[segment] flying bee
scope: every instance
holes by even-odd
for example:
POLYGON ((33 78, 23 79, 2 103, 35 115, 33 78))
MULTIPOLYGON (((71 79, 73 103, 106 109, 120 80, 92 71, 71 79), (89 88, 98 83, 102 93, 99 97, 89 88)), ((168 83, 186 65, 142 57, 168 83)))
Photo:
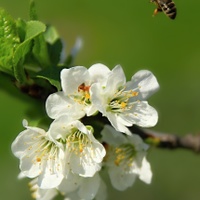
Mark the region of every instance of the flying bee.
POLYGON ((172 0, 150 0, 150 2, 152 2, 156 4, 157 6, 157 7, 154 11, 153 15, 155 15, 159 12, 164 12, 166 16, 167 16, 171 19, 175 19, 177 12, 177 10, 175 4, 172 0))

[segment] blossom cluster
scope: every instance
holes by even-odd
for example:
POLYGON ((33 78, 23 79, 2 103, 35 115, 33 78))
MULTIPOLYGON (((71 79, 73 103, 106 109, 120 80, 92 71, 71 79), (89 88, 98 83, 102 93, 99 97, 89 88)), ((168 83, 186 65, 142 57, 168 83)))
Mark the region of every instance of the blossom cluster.
POLYGON ((157 123, 158 117, 157 111, 153 107, 149 105, 146 99, 160 88, 154 75, 149 70, 142 70, 133 75, 130 81, 127 82, 122 68, 119 64, 111 70, 105 65, 99 63, 93 65, 88 69, 82 66, 77 66, 67 69, 63 69, 60 74, 62 90, 52 94, 46 99, 46 111, 52 122, 47 130, 37 127, 29 126, 27 121, 23 119, 23 124, 25 128, 17 137, 12 144, 12 151, 15 156, 20 159, 20 177, 28 177, 32 179, 30 183, 31 190, 35 199, 40 200, 51 200, 59 193, 64 196, 65 200, 81 199, 88 200, 94 199, 101 200, 106 199, 106 186, 101 175, 102 170, 107 171, 114 188, 122 191, 132 186, 137 177, 144 182, 149 184, 151 182, 152 174, 150 165, 146 158, 147 151, 148 147, 138 135, 131 133, 128 127, 135 125, 143 127, 152 127, 157 123), (95 129, 91 124, 84 124, 82 118, 94 116, 101 112, 102 117, 106 117, 110 124, 106 124, 100 131, 95 129))

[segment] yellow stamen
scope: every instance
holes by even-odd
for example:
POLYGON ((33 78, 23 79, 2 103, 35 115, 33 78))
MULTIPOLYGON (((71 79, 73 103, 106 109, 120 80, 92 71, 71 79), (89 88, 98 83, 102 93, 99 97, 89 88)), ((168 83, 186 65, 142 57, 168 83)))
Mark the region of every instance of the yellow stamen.
POLYGON ((138 96, 138 92, 133 91, 132 94, 133 98, 135 96, 138 96))
POLYGON ((115 165, 119 166, 122 161, 125 157, 123 149, 119 148, 116 148, 115 151, 116 154, 115 165))
POLYGON ((82 153, 84 148, 83 144, 81 142, 79 145, 79 149, 80 153, 82 153))
POLYGON ((121 107, 122 109, 126 107, 127 105, 127 103, 123 102, 121 102, 121 107))
POLYGON ((90 94, 89 93, 85 93, 85 97, 86 99, 90 99, 90 94))
POLYGON ((36 158, 37 163, 38 162, 41 162, 41 158, 37 157, 39 158, 36 158))

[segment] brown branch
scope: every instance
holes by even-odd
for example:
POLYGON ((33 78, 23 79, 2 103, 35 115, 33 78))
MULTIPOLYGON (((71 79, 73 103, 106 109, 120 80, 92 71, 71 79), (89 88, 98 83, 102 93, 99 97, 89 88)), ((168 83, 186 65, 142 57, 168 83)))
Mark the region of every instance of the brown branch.
MULTIPOLYGON (((200 153, 200 134, 196 135, 190 134, 188 134, 184 136, 179 136, 174 134, 157 132, 150 129, 145 129, 134 125, 131 127, 129 127, 130 131, 135 134, 139 135, 142 139, 151 145, 153 145, 159 148, 166 149, 187 149, 195 152, 200 153)), ((84 117, 82 120, 83 123, 92 125, 95 130, 100 133, 103 128, 105 124, 110 124, 110 123, 106 117, 102 117, 100 113, 96 115, 91 117, 84 117)), ((101 137, 100 134, 99 137, 101 137)))
MULTIPOLYGON (((129 127, 129 128, 131 132, 138 135, 145 141, 151 145, 153 145, 159 148, 166 149, 186 149, 191 150, 195 152, 200 153, 200 134, 196 135, 190 134, 184 136, 180 136, 173 134, 167 133, 169 134, 154 131, 150 129, 145 129, 135 125, 131 127, 129 127)), ((105 124, 110 124, 110 123, 106 117, 102 117, 100 113, 96 115, 91 117, 84 117, 82 120, 83 123, 92 125, 95 130, 100 133, 103 128, 105 124)), ((101 137, 100 134, 99 137, 101 137)))
POLYGON ((180 148, 185 149, 192 150, 192 151, 200 153, 200 134, 196 135, 190 134, 188 134, 184 136, 178 136, 173 134, 169 134, 163 133, 158 132, 147 129, 143 129, 136 126, 134 126, 129 129, 134 133, 140 135, 144 140, 151 141, 156 144, 157 147, 167 149, 176 149, 180 148))

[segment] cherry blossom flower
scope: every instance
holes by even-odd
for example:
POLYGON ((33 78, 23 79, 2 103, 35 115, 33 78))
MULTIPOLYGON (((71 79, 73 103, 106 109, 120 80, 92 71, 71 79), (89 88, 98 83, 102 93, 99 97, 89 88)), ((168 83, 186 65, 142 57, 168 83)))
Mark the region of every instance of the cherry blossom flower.
POLYGON ((91 101, 90 96, 90 87, 94 82, 103 83, 106 79, 110 71, 105 65, 101 64, 94 64, 88 69, 82 66, 76 66, 69 69, 63 69, 61 72, 61 83, 62 91, 57 92, 49 96, 46 102, 46 110, 48 115, 53 119, 55 119, 63 114, 72 116, 74 119, 78 119, 82 118, 85 114, 89 116, 93 115, 97 110, 95 106, 91 101))
POLYGON ((42 189, 38 186, 37 181, 38 183, 38 179, 36 178, 32 180, 31 181, 29 184, 30 190, 32 194, 32 198, 36 199, 37 200, 53 200, 55 196, 56 197, 58 193, 58 191, 56 188, 46 189, 42 189))
POLYGON ((118 131, 125 133, 130 134, 130 132, 127 127, 131 126, 134 124, 144 127, 149 127, 153 126, 157 123, 158 117, 157 111, 147 103, 146 99, 156 91, 159 87, 158 83, 155 77, 151 72, 146 70, 142 70, 136 73, 129 82, 126 83, 126 79, 123 70, 118 64, 112 71, 107 78, 107 82, 103 85, 98 83, 94 83, 91 87, 91 101, 102 114, 107 117, 114 128, 118 131))
POLYGON ((142 140, 139 136, 134 134, 130 135, 124 135, 121 133, 116 131, 112 126, 106 125, 102 131, 102 137, 103 135, 102 141, 106 143, 107 154, 105 158, 105 165, 108 169, 108 173, 112 184, 114 188, 121 191, 126 189, 132 186, 138 176, 140 180, 141 180, 148 184, 151 183, 152 174, 150 165, 146 158, 146 151, 148 147, 142 140))
POLYGON ((45 130, 35 127, 28 126, 27 121, 24 120, 23 123, 26 130, 22 131, 17 137, 12 144, 12 151, 15 156, 20 159, 20 166, 21 174, 25 176, 30 178, 34 178, 38 177, 38 183, 37 183, 40 188, 45 189, 53 188, 59 185, 63 178, 64 168, 64 152, 61 146, 57 146, 50 138, 45 130))
POLYGON ((100 200, 105 200, 107 195, 106 194, 106 188, 105 184, 98 173, 97 173, 92 177, 82 177, 72 173, 69 173, 68 175, 62 182, 58 188, 61 193, 65 196, 65 199, 63 200, 78 200, 76 199, 85 200, 91 200, 95 198, 95 199, 100 200))
POLYGON ((65 148, 66 168, 67 171, 71 171, 74 173, 84 177, 92 177, 95 173, 101 169, 101 163, 106 153, 104 148, 102 144, 93 136, 93 131, 92 127, 87 126, 87 127, 83 125, 80 121, 76 120, 72 122, 66 114, 54 120, 50 127, 49 132, 50 136, 53 138, 55 142, 59 142, 64 144, 65 148))

